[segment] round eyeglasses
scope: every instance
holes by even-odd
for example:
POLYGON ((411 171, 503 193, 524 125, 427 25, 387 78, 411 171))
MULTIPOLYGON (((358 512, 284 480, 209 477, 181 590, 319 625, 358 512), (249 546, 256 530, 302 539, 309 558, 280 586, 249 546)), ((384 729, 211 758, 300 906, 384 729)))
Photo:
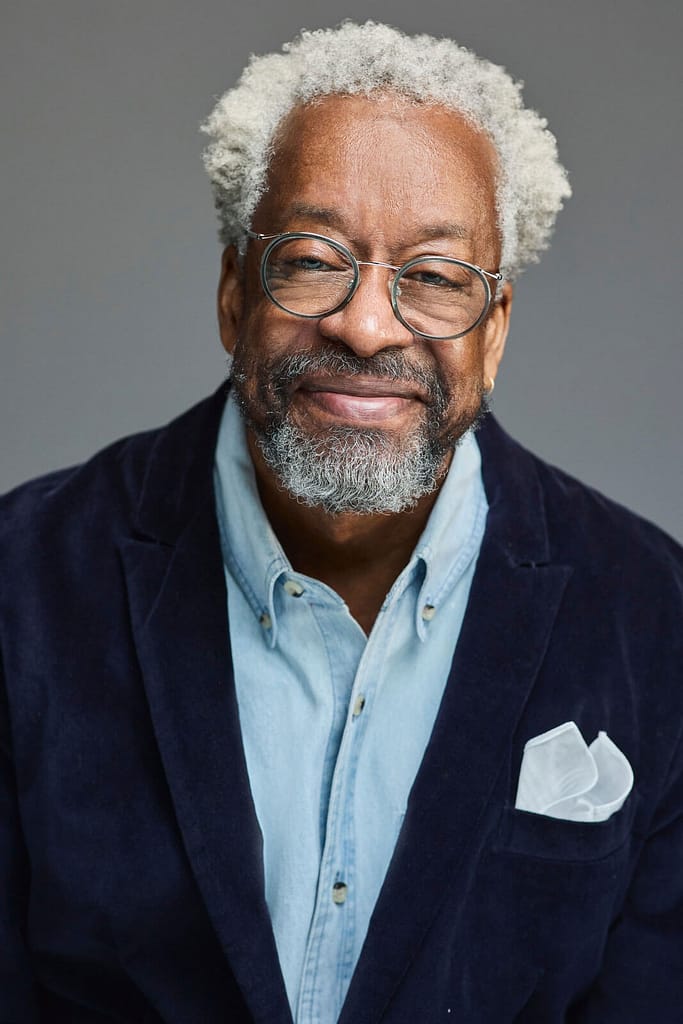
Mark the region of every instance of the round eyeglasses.
POLYGON ((358 260, 344 244, 325 236, 308 232, 290 232, 272 235, 261 234, 248 230, 247 235, 256 240, 268 242, 261 259, 260 274, 262 285, 268 298, 283 311, 304 318, 321 318, 338 312, 350 301, 360 284, 360 266, 379 266, 395 272, 389 283, 390 299, 395 316, 410 332, 431 340, 449 340, 461 337, 476 328, 485 318, 502 276, 456 258, 421 254, 399 267, 383 262, 358 260), (492 291, 489 279, 495 282, 492 291))

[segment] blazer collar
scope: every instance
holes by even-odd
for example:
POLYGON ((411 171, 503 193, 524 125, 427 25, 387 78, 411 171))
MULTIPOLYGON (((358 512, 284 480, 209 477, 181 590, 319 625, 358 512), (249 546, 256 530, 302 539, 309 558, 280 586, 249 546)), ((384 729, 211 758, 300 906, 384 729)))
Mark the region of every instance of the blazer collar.
POLYGON ((141 535, 169 544, 174 544, 205 501, 213 501, 213 463, 217 436, 229 386, 226 381, 212 395, 192 408, 159 431, 149 455, 136 514, 135 525, 141 535))
POLYGON ((488 541, 486 553, 487 558, 501 558, 513 565, 541 566, 549 563, 550 555, 544 496, 539 478, 536 459, 529 452, 507 434, 491 414, 486 417, 477 435, 482 455, 482 472, 489 508, 487 527, 488 541))

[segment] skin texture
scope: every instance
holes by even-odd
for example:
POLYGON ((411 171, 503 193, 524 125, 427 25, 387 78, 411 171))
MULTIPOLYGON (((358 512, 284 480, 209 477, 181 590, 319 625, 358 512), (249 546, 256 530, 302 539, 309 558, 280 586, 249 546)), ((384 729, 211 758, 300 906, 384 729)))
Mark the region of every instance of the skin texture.
MULTIPOLYGON (((346 244, 359 259, 400 264, 421 253, 451 255, 496 272, 501 252, 495 209, 495 153, 488 139, 455 113, 436 106, 412 105, 394 96, 332 96, 292 111, 279 132, 265 193, 255 213, 252 229, 268 234, 296 229, 327 234, 346 244)), ((459 340, 432 342, 416 337, 393 316, 387 284, 391 272, 379 267, 361 267, 361 283, 351 302, 338 312, 318 320, 303 320, 277 309, 264 295, 258 276, 264 242, 251 242, 242 268, 232 247, 224 251, 218 301, 221 341, 246 377, 242 392, 253 424, 265 424, 272 400, 265 363, 297 352, 348 351, 365 360, 387 350, 401 353, 407 366, 436 376, 449 397, 442 430, 444 442, 451 445, 469 426, 479 411, 482 393, 496 377, 508 330, 512 291, 508 284, 482 325, 459 340)), ((344 598, 356 619, 368 634, 387 592, 408 560, 433 506, 438 490, 421 498, 413 509, 392 515, 328 514, 301 504, 285 492, 261 455, 250 428, 248 438, 262 502, 271 523, 295 569, 328 583, 344 598)), ((426 397, 414 384, 381 380, 368 378, 306 378, 294 383, 287 397, 290 416, 312 436, 319 436, 331 424, 388 431, 398 446, 419 427, 428 413, 426 397)), ((444 475, 451 458, 444 456, 444 475)))

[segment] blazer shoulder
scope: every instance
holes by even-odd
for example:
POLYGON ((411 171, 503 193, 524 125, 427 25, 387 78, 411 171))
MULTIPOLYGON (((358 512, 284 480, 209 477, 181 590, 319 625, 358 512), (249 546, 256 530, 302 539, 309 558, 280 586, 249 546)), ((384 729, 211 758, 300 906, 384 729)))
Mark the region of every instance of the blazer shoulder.
POLYGON ((484 478, 490 506, 502 508, 501 522, 517 533, 522 529, 525 519, 533 520, 534 530, 543 532, 547 537, 549 561, 598 569, 608 564, 621 563, 647 567, 650 573, 658 567, 679 577, 683 574, 683 546, 658 526, 565 471, 545 460, 510 436, 491 415, 484 420, 479 434, 484 478))
POLYGON ((112 443, 83 463, 41 476, 22 484, 0 497, 0 557, 5 563, 19 547, 27 555, 26 543, 51 545, 51 538, 82 535, 90 530, 101 536, 116 534, 123 528, 128 529, 137 509, 150 468, 158 451, 165 450, 167 460, 172 452, 179 472, 186 461, 193 458, 200 438, 208 445, 211 440, 211 431, 204 428, 208 414, 214 419, 218 399, 216 395, 197 404, 165 426, 130 435, 112 443))
POLYGON ((549 536, 559 555, 567 550, 590 561, 618 560, 647 565, 651 572, 659 565, 683 578, 683 547, 672 537, 657 525, 602 493, 599 489, 581 482, 569 473, 545 461, 536 455, 532 455, 544 496, 549 536))
POLYGON ((0 539, 4 542, 12 539, 15 533, 21 533, 34 528, 43 520, 63 517, 76 512, 80 517, 93 502, 106 503, 113 513, 125 496, 134 497, 144 473, 146 456, 158 434, 158 430, 150 430, 118 440, 95 454, 85 462, 45 474, 19 485, 0 497, 0 539))

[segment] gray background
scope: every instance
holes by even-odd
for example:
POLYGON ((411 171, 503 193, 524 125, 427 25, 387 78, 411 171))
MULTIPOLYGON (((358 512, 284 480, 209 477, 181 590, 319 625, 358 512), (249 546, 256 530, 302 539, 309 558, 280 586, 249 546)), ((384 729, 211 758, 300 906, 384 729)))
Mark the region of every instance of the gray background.
POLYGON ((334 3, 206 0, 20 0, 2 3, 0 74, 2 166, 0 490, 51 468, 80 460, 118 436, 161 423, 214 388, 225 373, 213 315, 219 253, 212 207, 199 156, 203 141, 196 128, 217 95, 233 83, 248 54, 273 49, 299 29, 373 17, 407 30, 450 35, 526 80, 526 101, 549 117, 576 194, 560 217, 554 248, 519 281, 508 352, 497 382, 495 409, 507 428, 541 454, 657 522, 683 540, 679 394, 683 375, 679 319, 681 212, 679 199, 682 158, 680 52, 683 6, 679 1, 591 0, 475 0, 447 5, 426 0, 334 3))

